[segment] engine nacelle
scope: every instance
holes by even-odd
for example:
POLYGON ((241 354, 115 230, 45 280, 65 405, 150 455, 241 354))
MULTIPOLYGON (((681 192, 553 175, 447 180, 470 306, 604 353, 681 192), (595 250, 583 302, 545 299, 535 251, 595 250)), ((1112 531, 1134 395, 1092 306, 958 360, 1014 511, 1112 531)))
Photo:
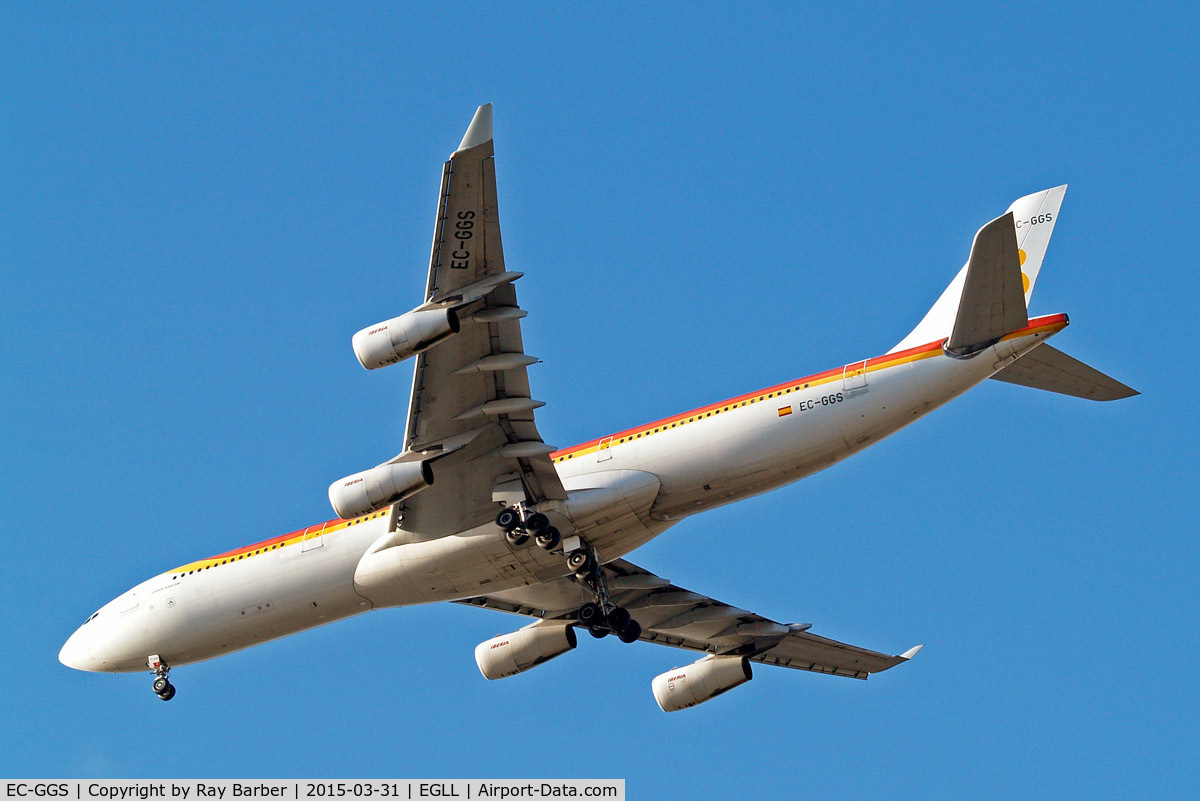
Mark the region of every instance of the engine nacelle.
POLYGON ((484 677, 491 680, 507 677, 529 669, 575 648, 578 642, 573 626, 567 625, 552 625, 534 624, 509 634, 499 636, 479 644, 475 650, 475 660, 484 677))
POLYGON ((750 680, 753 676, 749 660, 744 657, 728 656, 710 656, 682 668, 677 668, 657 676, 652 683, 654 696, 661 709, 666 712, 673 712, 700 704, 750 680))
POLYGON ((329 488, 329 499, 336 514, 344 520, 378 511, 415 494, 433 483, 433 473, 427 460, 384 464, 346 477, 331 484, 329 488))
POLYGON ((352 345, 356 356, 364 368, 371 370, 397 363, 425 350, 460 331, 460 320, 452 308, 419 311, 414 310, 395 318, 362 329, 353 336, 352 345))

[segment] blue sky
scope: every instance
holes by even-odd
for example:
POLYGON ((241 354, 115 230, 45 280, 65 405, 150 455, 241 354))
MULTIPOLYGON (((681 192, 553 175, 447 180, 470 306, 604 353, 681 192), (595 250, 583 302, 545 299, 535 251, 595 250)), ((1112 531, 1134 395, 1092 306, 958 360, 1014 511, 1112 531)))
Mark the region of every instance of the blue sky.
POLYGON ((0 775, 12 776, 215 777, 625 777, 630 799, 738 795, 927 798, 1191 797, 1196 795, 1196 428, 1197 11, 1188 5, 962 9, 956 4, 564 7, 532 4, 520 14, 468 4, 256 4, 250 9, 24 4, 0 9, 0 485, 8 523, 0 775), (895 653, 925 642, 920 658, 865 683, 762 667, 748 686, 688 712, 664 716, 651 699, 650 678, 689 659, 668 649, 585 639, 574 653, 512 679, 486 683, 471 658, 475 643, 520 624, 506 615, 446 605, 378 612, 173 673, 180 695, 168 705, 151 696, 148 677, 81 674, 58 665, 57 648, 94 608, 142 579, 176 565, 329 518, 327 483, 392 455, 400 444, 411 371, 363 372, 348 346, 354 330, 413 307, 423 289, 440 167, 480 103, 493 101, 505 254, 528 315, 524 328, 543 437, 563 447, 675 412, 886 351, 914 325, 965 259, 975 230, 1025 193, 1070 183, 1031 311, 1072 315, 1055 345, 1145 392, 1133 400, 1101 405, 991 382, 856 458, 778 492, 688 520, 630 557, 679 584, 829 636, 895 653))

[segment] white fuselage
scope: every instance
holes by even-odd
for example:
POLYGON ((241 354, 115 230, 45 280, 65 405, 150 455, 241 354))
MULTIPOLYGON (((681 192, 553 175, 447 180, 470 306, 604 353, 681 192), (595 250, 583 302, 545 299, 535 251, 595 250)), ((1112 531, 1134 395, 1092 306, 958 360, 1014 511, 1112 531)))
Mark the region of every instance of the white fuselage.
MULTIPOLYGON (((690 514, 745 498, 803 478, 867 447, 959 395, 1066 326, 1065 316, 1031 319, 1029 327, 964 361, 946 356, 936 343, 860 362, 561 451, 552 457, 571 500, 540 504, 567 536, 580 535, 606 562, 629 553, 690 514)), ((145 670, 148 655, 157 655, 172 666, 203 660, 375 608, 461 599, 548 581, 568 574, 563 557, 535 547, 512 547, 492 522, 459 534, 423 542, 403 540, 403 525, 393 513, 383 512, 353 521, 337 521, 157 575, 112 600, 70 637, 59 657, 65 664, 90 671, 121 672, 145 670)))

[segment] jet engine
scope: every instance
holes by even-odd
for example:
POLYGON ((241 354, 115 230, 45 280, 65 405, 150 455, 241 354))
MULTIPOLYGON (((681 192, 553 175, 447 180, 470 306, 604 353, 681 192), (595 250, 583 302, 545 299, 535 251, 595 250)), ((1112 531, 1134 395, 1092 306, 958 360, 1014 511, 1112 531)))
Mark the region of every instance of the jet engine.
POLYGON ((427 310, 414 310, 395 318, 362 329, 353 336, 352 345, 356 356, 364 368, 371 370, 397 363, 426 350, 460 331, 460 320, 452 308, 427 310))
POLYGON ((661 709, 666 712, 673 712, 700 704, 750 680, 753 676, 749 660, 744 657, 728 656, 708 656, 686 667, 673 669, 656 677, 652 683, 653 694, 661 709))
POLYGON ((433 472, 427 460, 384 464, 346 477, 331 484, 328 493, 330 502, 336 514, 343 519, 349 519, 383 509, 409 497, 433 484, 433 472))
POLYGON ((475 660, 484 677, 491 680, 507 677, 529 669, 575 648, 577 643, 576 635, 573 627, 569 625, 549 625, 536 623, 510 634, 502 635, 479 644, 475 650, 475 660))

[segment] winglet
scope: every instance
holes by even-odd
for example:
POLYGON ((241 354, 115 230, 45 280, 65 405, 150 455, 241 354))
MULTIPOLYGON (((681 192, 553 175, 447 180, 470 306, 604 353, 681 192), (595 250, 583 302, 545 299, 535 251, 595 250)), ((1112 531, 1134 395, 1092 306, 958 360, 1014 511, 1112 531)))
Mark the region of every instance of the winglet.
POLYGON ((912 648, 900 655, 900 659, 908 660, 915 656, 924 646, 923 644, 916 646, 912 648))
POLYGON ((483 144, 492 139, 492 103, 479 106, 456 152, 460 152, 483 144))

